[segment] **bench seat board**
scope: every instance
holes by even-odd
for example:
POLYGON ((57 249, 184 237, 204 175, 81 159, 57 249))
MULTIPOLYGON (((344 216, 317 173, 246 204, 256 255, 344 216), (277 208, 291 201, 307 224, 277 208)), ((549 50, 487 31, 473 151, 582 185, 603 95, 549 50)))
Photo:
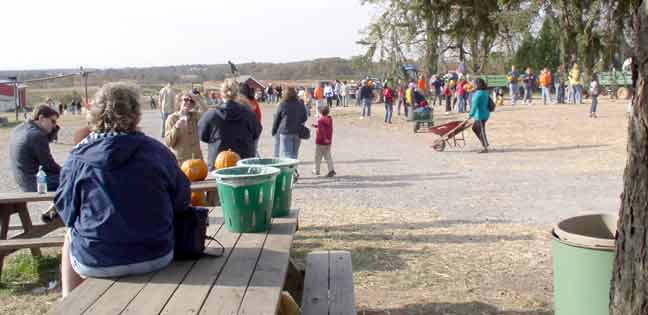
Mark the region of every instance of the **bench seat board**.
POLYGON ((303 298, 302 305, 302 315, 319 315, 328 314, 329 306, 329 272, 330 260, 328 251, 322 251, 318 252, 312 252, 307 255, 306 260, 303 298))
POLYGON ((330 272, 329 276, 330 296, 331 306, 330 304, 329 314, 334 315, 356 315, 355 306, 352 269, 351 256, 349 252, 343 251, 329 251, 330 265, 330 272))

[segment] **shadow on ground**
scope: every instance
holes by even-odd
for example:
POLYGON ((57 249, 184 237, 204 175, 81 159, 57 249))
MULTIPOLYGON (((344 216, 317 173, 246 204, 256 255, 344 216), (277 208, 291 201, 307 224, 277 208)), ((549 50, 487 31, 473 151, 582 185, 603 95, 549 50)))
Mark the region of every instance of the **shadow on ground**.
MULTIPOLYGON (((336 164, 361 164, 380 163, 395 162, 402 161, 399 159, 361 159, 357 160, 343 161, 338 161, 334 160, 335 165, 336 164)), ((299 163, 302 165, 312 165, 314 161, 303 161, 299 163)))
POLYGON ((513 311, 501 310, 492 305, 475 301, 466 303, 441 303, 419 304, 413 304, 407 305, 401 308, 376 310, 369 309, 365 310, 362 309, 358 310, 358 315, 465 315, 469 314, 490 315, 550 315, 554 312, 540 309, 524 311, 513 311))
POLYGON ((377 230, 400 229, 406 229, 410 230, 415 229, 438 228, 445 228, 457 225, 468 225, 487 224, 510 223, 510 221, 504 220, 437 220, 435 221, 408 223, 381 223, 377 224, 373 223, 361 224, 350 224, 330 226, 312 226, 300 227, 300 231, 324 231, 326 232, 331 231, 342 232, 340 231, 351 232, 361 230, 377 230))
POLYGON ((333 188, 337 189, 358 188, 402 187, 407 186, 412 186, 415 182, 435 180, 446 180, 467 178, 468 177, 457 173, 445 172, 437 172, 439 173, 415 174, 385 175, 370 175, 366 176, 352 175, 340 175, 333 178, 320 177, 316 178, 310 177, 306 177, 300 178, 300 182, 295 187, 296 189, 317 188, 333 188))

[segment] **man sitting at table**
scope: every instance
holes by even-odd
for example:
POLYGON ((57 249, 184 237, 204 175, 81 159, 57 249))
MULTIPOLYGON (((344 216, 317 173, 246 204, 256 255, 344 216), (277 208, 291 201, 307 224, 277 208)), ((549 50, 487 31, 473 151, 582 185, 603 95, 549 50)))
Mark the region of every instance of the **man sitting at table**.
POLYGON ((54 202, 68 230, 62 250, 62 294, 64 298, 87 277, 114 277, 151 272, 163 268, 172 261, 174 254, 173 218, 175 212, 187 210, 190 200, 190 184, 178 166, 175 157, 162 143, 138 131, 137 127, 141 117, 139 95, 133 88, 123 84, 106 84, 97 92, 88 117, 89 127, 93 132, 75 146, 61 171, 60 186, 56 193, 54 202))
POLYGON ((55 191, 59 184, 59 179, 60 167, 54 159, 50 151, 49 143, 54 134, 58 130, 57 121, 59 117, 59 113, 47 105, 39 105, 34 109, 32 118, 14 128, 11 133, 9 145, 10 166, 15 180, 19 187, 26 192, 37 192, 36 175, 41 165, 47 176, 47 181, 48 191, 55 191))

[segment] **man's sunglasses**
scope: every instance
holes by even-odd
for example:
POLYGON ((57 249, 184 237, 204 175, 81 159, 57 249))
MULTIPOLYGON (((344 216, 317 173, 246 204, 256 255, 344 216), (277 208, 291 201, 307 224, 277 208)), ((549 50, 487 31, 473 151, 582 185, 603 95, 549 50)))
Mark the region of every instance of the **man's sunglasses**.
POLYGON ((189 98, 184 98, 183 100, 184 102, 188 102, 192 104, 196 103, 195 102, 193 99, 189 98))

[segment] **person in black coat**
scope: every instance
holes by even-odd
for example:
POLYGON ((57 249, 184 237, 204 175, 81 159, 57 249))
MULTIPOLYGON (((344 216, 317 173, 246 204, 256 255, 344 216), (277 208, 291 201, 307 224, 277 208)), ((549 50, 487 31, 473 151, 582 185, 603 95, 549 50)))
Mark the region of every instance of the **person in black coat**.
POLYGON ((280 152, 280 156, 290 158, 297 159, 301 140, 300 135, 304 130, 304 124, 307 120, 308 116, 305 106, 298 99, 295 87, 288 87, 285 92, 285 97, 278 107, 274 117, 272 132, 272 136, 279 134, 280 152))
POLYGON ((238 94, 238 83, 231 79, 227 79, 223 84, 221 91, 225 99, 225 106, 207 111, 201 118, 198 123, 198 132, 201 141, 208 143, 208 153, 207 162, 209 171, 214 170, 214 163, 218 154, 223 151, 230 149, 238 154, 242 159, 255 157, 255 142, 260 136, 262 130, 262 126, 257 119, 255 113, 247 106, 241 104, 236 101, 238 94))

